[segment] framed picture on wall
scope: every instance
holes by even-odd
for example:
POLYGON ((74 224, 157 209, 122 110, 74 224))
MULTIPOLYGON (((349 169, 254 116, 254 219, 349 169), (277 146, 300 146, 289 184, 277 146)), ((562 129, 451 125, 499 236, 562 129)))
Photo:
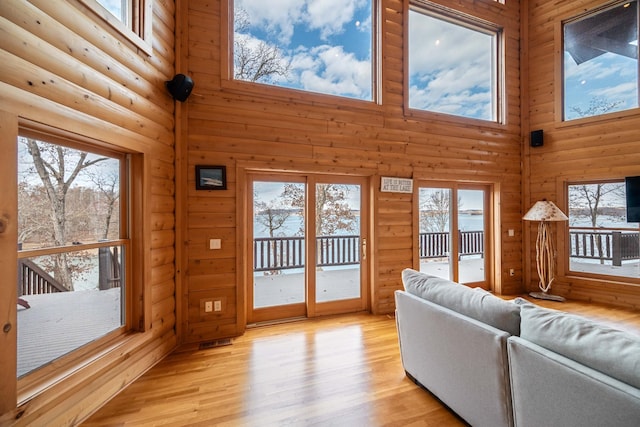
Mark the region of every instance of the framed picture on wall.
POLYGON ((226 166, 213 166, 197 165, 195 169, 196 179, 196 190, 226 190, 226 166))

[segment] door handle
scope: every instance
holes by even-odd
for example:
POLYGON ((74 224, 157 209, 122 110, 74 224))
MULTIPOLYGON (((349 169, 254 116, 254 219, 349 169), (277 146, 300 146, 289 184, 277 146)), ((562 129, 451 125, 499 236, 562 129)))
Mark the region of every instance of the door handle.
POLYGON ((366 260, 366 252, 367 244, 366 239, 362 239, 362 260, 366 260))

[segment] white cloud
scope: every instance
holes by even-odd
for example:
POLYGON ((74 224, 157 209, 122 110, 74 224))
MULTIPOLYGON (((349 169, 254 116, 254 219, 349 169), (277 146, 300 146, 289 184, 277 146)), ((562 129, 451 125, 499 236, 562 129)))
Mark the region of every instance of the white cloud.
POLYGON ((411 86, 410 90, 411 108, 418 108, 430 111, 467 117, 474 117, 489 120, 492 118, 491 102, 491 97, 489 93, 484 92, 474 93, 467 90, 446 93, 437 98, 430 92, 416 86, 411 86))
POLYGON ((341 46, 324 46, 316 47, 308 51, 298 53, 292 62, 292 66, 302 88, 306 90, 323 93, 362 97, 370 96, 371 90, 371 69, 369 61, 359 61, 353 54, 345 52, 341 46))
POLYGON ((306 2, 307 4, 307 12, 306 21, 310 28, 319 30, 323 40, 326 40, 330 35, 342 33, 345 25, 354 20, 355 11, 359 8, 367 4, 367 0, 310 0, 306 2))
POLYGON ((412 74, 428 74, 438 70, 456 67, 464 67, 471 62, 491 64, 491 55, 492 41, 491 36, 414 12, 410 15, 409 30, 409 55, 412 74))
POLYGON ((270 33, 286 46, 292 41, 295 25, 304 25, 310 29, 319 31, 322 38, 326 40, 330 35, 343 33, 344 27, 353 20, 356 10, 368 4, 368 0, 267 0, 236 0, 235 7, 245 9, 249 16, 252 27, 260 29, 270 33))
POLYGON ((581 81, 583 80, 590 81, 598 79, 607 79, 619 73, 619 68, 610 66, 608 62, 606 62, 606 58, 601 57, 576 65, 574 61, 566 58, 567 54, 565 54, 565 65, 564 75, 566 80, 576 79, 581 81))
POLYGON ((303 16, 305 3, 298 0, 235 0, 235 8, 243 9, 248 13, 251 26, 271 33, 277 35, 277 39, 288 45, 293 35, 295 25, 301 22, 303 16))
POLYGON ((636 99, 637 95, 638 88, 636 83, 634 80, 633 82, 623 83, 618 84, 614 86, 602 88, 603 89, 594 90, 590 93, 594 95, 594 96, 601 97, 608 100, 611 99, 620 100, 624 100, 628 98, 636 99))

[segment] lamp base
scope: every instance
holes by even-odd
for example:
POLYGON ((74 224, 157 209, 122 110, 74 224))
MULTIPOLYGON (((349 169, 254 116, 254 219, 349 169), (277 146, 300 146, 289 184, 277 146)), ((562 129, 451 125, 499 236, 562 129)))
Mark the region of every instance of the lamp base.
POLYGON ((545 292, 533 292, 529 293, 529 295, 534 298, 548 300, 563 302, 566 300, 564 297, 550 294, 545 292))

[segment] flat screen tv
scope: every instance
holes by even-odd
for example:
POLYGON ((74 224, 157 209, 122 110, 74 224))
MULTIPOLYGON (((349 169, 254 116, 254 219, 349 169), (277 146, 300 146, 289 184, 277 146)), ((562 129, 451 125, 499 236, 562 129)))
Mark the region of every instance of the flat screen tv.
POLYGON ((626 198, 627 222, 632 223, 636 223, 640 222, 640 176, 633 177, 625 177, 626 198))

